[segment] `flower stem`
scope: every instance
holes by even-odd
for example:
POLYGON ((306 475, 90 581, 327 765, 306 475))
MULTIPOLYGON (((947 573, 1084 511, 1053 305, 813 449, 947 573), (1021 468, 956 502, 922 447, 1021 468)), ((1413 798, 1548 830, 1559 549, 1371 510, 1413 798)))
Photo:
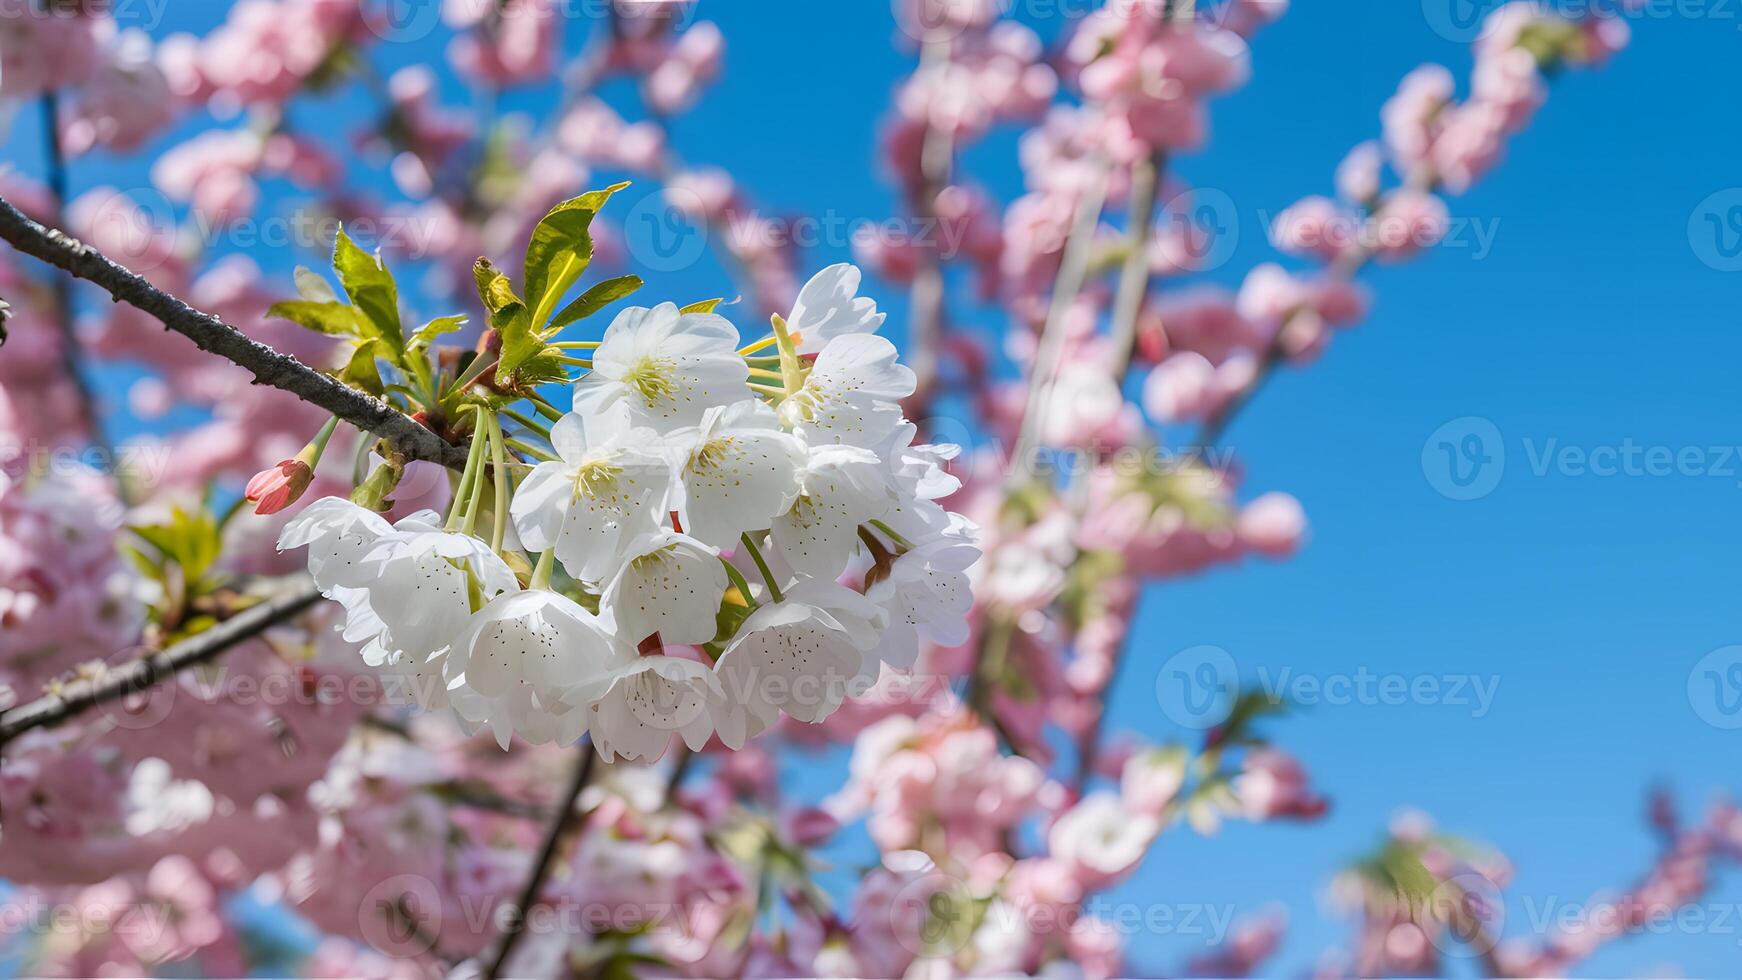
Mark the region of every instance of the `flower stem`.
POLYGON ((551 583, 555 561, 554 548, 541 553, 533 570, 529 585, 533 589, 548 589, 551 583))
POLYGON ((595 341, 567 341, 565 342, 556 342, 550 345, 551 346, 563 349, 594 350, 601 346, 601 342, 595 341))
POLYGON ((501 413, 525 428, 549 440, 551 433, 550 427, 524 414, 509 408, 503 408, 501 413))
POLYGON ((776 399, 783 398, 788 392, 784 388, 761 384, 751 383, 747 386, 757 392, 775 397, 776 399))
POLYGON ((744 599, 746 605, 753 609, 757 607, 758 604, 752 593, 750 585, 740 570, 729 561, 722 556, 720 559, 730 579, 744 599))
POLYGON ((484 434, 481 428, 475 428, 465 468, 455 488, 452 502, 445 526, 447 530, 455 530, 459 527, 463 508, 471 493, 471 489, 477 478, 485 447, 483 442, 484 434))
POLYGON ((554 461, 559 458, 549 450, 539 447, 518 439, 506 438, 505 442, 507 446, 542 462, 554 461))
POLYGON ((774 346, 779 342, 778 336, 770 336, 740 349, 739 354, 747 356, 774 346))
POLYGON ((553 355, 554 359, 561 363, 592 369, 593 363, 591 360, 562 355, 553 355))
MULTIPOLYGON (((464 532, 469 535, 475 534, 480 514, 482 500, 485 488, 484 470, 486 463, 481 449, 479 466, 473 477, 470 499, 467 504, 463 525, 464 532)), ((492 435, 485 407, 479 406, 475 410, 476 419, 474 441, 483 440, 485 451, 489 446, 492 435)))
POLYGON ((784 597, 776 582, 772 572, 750 533, 746 532, 741 535, 741 540, 745 545, 767 586, 771 597, 776 602, 784 601, 784 597))
POLYGON ((532 403, 540 415, 554 422, 562 419, 563 413, 542 397, 536 394, 528 395, 528 401, 532 403))
POLYGON ((336 429, 339 419, 335 415, 326 421, 316 435, 299 455, 299 459, 303 460, 313 469, 318 465, 332 436, 336 429))
POLYGON ((487 416, 492 432, 492 455, 494 466, 494 480, 493 523, 491 546, 493 551, 500 551, 505 540, 508 523, 510 498, 509 475, 507 464, 505 444, 506 439, 498 419, 492 414, 487 416))
POLYGON ((880 519, 873 519, 869 523, 887 535, 897 544, 906 550, 911 550, 914 546, 905 538, 880 519))

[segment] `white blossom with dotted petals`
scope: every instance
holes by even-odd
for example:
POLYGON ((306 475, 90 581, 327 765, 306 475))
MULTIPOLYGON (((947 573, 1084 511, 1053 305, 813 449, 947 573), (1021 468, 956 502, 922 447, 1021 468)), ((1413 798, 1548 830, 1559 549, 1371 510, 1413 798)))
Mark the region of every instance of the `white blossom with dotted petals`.
POLYGON ((447 647, 468 623, 474 589, 484 601, 518 586, 513 572, 487 543, 464 533, 445 531, 421 515, 414 515, 395 524, 393 534, 379 542, 366 558, 376 569, 376 579, 367 587, 369 606, 385 626, 385 644, 391 649, 418 656, 447 647))
POLYGON ((708 408, 729 404, 749 396, 747 362, 736 352, 739 334, 729 321, 712 313, 681 313, 675 304, 667 303, 651 308, 632 307, 621 311, 606 331, 592 358, 593 369, 574 384, 574 410, 592 417, 620 409, 626 410, 634 424, 648 426, 662 433, 698 424, 708 408))
POLYGON ((799 391, 789 393, 780 406, 782 417, 806 442, 815 445, 833 443, 873 449, 884 442, 902 422, 901 400, 913 395, 917 379, 912 370, 898 362, 898 352, 891 342, 877 335, 855 334, 835 338, 822 349, 799 391))
MULTIPOLYGON (((325 497, 312 504, 281 530, 277 545, 279 551, 300 547, 308 547, 308 570, 318 588, 329 598, 338 598, 366 585, 375 577, 374 569, 364 566, 364 559, 377 542, 391 534, 394 528, 379 514, 341 497, 325 497)), ((427 521, 435 517, 434 512, 419 512, 418 519, 427 521)))
POLYGON ((676 508, 683 516, 683 526, 688 534, 716 548, 734 548, 743 532, 767 529, 773 518, 787 510, 799 491, 798 472, 805 458, 804 445, 783 430, 773 409, 752 398, 725 407, 709 409, 699 427, 673 434, 672 443, 678 467, 679 501, 676 508))
POLYGON ((771 535, 777 550, 791 568, 802 576, 832 579, 841 574, 858 544, 858 526, 884 514, 891 508, 892 496, 881 461, 871 451, 842 446, 824 446, 811 449, 800 479, 802 489, 792 506, 772 523, 771 535))
POLYGON ((791 596, 784 601, 765 605, 750 614, 715 665, 727 702, 716 720, 720 738, 733 749, 776 722, 782 711, 804 723, 822 722, 839 707, 862 670, 862 647, 854 639, 866 640, 865 632, 827 609, 791 596))
POLYGON ((657 632, 664 642, 683 645, 710 642, 717 632, 717 615, 729 581, 717 551, 690 536, 672 531, 662 531, 640 537, 627 550, 627 562, 602 597, 601 608, 610 612, 624 641, 634 644, 657 632))
POLYGON ((870 577, 865 596, 887 612, 887 621, 873 653, 875 659, 901 670, 911 669, 917 656, 920 636, 943 646, 957 646, 967 641, 970 631, 967 618, 974 602, 967 571, 981 556, 972 523, 958 515, 951 515, 951 532, 918 543, 892 560, 887 568, 870 577))
POLYGON ((659 437, 649 429, 630 427, 621 411, 591 420, 571 412, 553 425, 552 442, 560 460, 538 464, 517 489, 509 511, 522 544, 535 553, 555 548, 556 556, 572 576, 592 584, 607 581, 621 567, 623 546, 634 537, 656 530, 665 514, 671 489, 671 466, 661 453, 659 437))
POLYGON ((691 750, 700 750, 714 731, 714 716, 725 697, 715 673, 702 663, 676 656, 657 654, 638 657, 612 671, 605 693, 591 704, 589 722, 594 743, 607 762, 618 756, 632 760, 656 760, 664 753, 674 733, 681 735, 691 750))

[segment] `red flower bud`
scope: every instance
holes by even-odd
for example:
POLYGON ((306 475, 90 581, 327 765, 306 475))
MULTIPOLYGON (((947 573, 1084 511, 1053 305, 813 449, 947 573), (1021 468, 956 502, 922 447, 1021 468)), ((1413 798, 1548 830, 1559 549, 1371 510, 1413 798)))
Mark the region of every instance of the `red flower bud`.
POLYGON ((257 474, 249 480, 245 490, 245 498, 255 505, 255 512, 260 515, 270 515, 281 511, 297 501, 311 484, 314 476, 312 466, 300 459, 287 459, 257 474))

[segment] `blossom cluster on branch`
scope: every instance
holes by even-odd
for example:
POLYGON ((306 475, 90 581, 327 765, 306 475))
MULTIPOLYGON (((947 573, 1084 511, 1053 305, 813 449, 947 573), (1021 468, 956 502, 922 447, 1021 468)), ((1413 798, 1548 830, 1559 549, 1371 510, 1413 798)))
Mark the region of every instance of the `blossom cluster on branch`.
MULTIPOLYGON (((566 41, 577 6, 548 0, 444 0, 437 25, 400 21, 398 5, 336 0, 238 0, 204 35, 147 36, 101 3, 41 0, 0 18, 0 113, 24 131, 34 104, 53 152, 44 179, 0 170, 0 196, 49 228, 20 252, 89 246, 230 330, 289 356, 300 378, 347 386, 439 449, 412 460, 395 441, 168 333, 156 317, 0 253, 0 730, 0 876, 23 924, 0 941, 0 957, 43 975, 1000 976, 1253 975, 1280 949, 1286 918, 1255 908, 1175 969, 1145 960, 1105 903, 1168 833, 1213 833, 1226 822, 1316 821, 1332 798, 1276 736, 1283 704, 1239 689, 1194 732, 1108 732, 1142 596, 1157 584, 1256 558, 1287 560, 1306 538, 1306 511, 1289 493, 1247 489, 1239 460, 1215 445, 1274 370, 1307 366, 1371 308, 1362 267, 1416 256, 1446 235, 1449 196, 1491 173, 1563 69, 1600 66, 1626 43, 1626 2, 1561 13, 1513 2, 1488 15, 1465 97, 1446 68, 1413 71, 1380 111, 1381 138, 1351 151, 1329 195, 1303 199, 1276 218, 1271 242, 1311 268, 1262 263, 1231 290, 1203 281, 1222 248, 1203 213, 1218 192, 1186 185, 1175 162, 1210 146, 1212 113, 1263 71, 1253 46, 1286 12, 1285 0, 1110 0, 1046 33, 993 0, 899 0, 894 23, 918 62, 894 88, 880 151, 905 217, 853 229, 854 265, 814 263, 741 177, 679 152, 674 119, 702 110, 725 69, 726 36, 677 0, 604 0, 578 53, 566 41), (672 301, 619 219, 628 179, 658 219, 684 222, 735 281, 703 302, 672 301), (244 639, 138 690, 106 688, 130 666, 243 623, 310 581, 332 601, 259 618, 244 639), (85 153, 141 154, 145 190, 83 185, 85 153), (1014 127, 1018 195, 965 169, 1014 127), (381 49, 426 28, 443 32, 446 67, 385 58, 381 49), (334 271, 266 275, 272 228, 334 271), (902 350, 882 335, 877 282, 910 290, 902 350), (102 418, 122 409, 145 431, 106 455, 102 418), (75 711, 18 713, 17 703, 107 689, 75 711), (497 110, 525 93, 552 97, 543 119, 497 110), (329 116, 339 93, 369 107, 362 124, 329 116)), ((1604 927, 1509 939, 1489 910, 1510 881, 1505 859, 1408 816, 1332 886, 1357 923, 1350 947, 1318 961, 1323 977, 1435 972, 1459 954, 1495 977, 1559 973, 1699 896, 1742 838, 1733 806, 1685 827, 1658 801, 1663 856, 1604 927)))

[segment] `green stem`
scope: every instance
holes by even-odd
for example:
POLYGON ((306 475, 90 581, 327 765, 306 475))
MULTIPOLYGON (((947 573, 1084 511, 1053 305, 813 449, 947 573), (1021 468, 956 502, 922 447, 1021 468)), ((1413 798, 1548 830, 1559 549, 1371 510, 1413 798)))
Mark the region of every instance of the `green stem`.
POLYGON ((310 444, 312 455, 309 460, 311 467, 318 464, 339 422, 338 418, 334 416, 326 421, 310 444))
POLYGON ((555 561, 554 548, 542 553, 538 559, 529 582, 529 587, 533 589, 549 589, 553 574, 555 561))
POLYGON ((879 519, 873 519, 869 523, 889 536, 893 541, 904 549, 911 550, 913 546, 908 540, 888 526, 885 522, 879 519))
POLYGON ((745 532, 741 536, 741 540, 747 548, 760 573, 768 587, 770 595, 775 602, 784 601, 784 597, 766 561, 749 533, 745 532))
POLYGON ((551 435, 550 427, 524 414, 509 408, 503 408, 501 413, 523 427, 543 437, 548 441, 551 435))
POLYGON ((552 421, 559 421, 563 418, 564 413, 552 405, 541 396, 534 394, 528 395, 528 401, 533 405, 540 415, 552 421))
POLYGON ((551 355, 555 360, 561 363, 591 369, 593 365, 592 360, 562 355, 551 355))
MULTIPOLYGON (((469 502, 468 500, 463 526, 464 532, 469 535, 475 535, 480 513, 485 487, 483 458, 481 453, 480 465, 474 477, 469 502)), ((483 439, 487 449, 490 439, 490 430, 486 410, 481 405, 475 409, 474 441, 483 439)))
POLYGON ((595 341, 569 341, 567 342, 557 342, 550 345, 551 346, 563 349, 594 350, 601 346, 601 342, 595 341))
POLYGON ((503 547, 508 523, 510 499, 509 478, 505 446, 505 437, 498 419, 492 414, 487 417, 492 431, 492 456, 495 470, 494 474, 495 494, 493 509, 494 521, 491 542, 492 550, 499 552, 503 547))
POLYGON ((485 447, 483 441, 484 433, 475 426, 466 466, 454 491, 454 495, 445 526, 450 531, 458 529, 464 505, 471 493, 471 489, 477 477, 485 447))
POLYGON ((559 458, 548 449, 542 448, 514 438, 506 438, 505 441, 508 446, 526 455, 543 462, 555 461, 559 458))
POLYGON ((755 609, 758 604, 752 593, 750 585, 740 570, 729 561, 722 556, 720 559, 731 581, 743 597, 745 602, 750 608, 755 609))

